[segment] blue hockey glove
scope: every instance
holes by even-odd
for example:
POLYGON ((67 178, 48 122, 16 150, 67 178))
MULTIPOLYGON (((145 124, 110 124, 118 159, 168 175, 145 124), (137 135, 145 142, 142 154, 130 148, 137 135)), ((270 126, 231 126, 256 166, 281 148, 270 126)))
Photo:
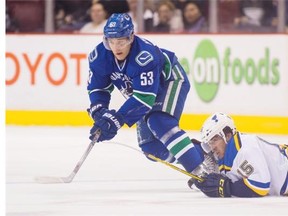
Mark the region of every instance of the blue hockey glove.
POLYGON ((203 193, 209 197, 231 197, 231 192, 230 188, 231 180, 228 178, 220 174, 215 173, 211 173, 204 177, 202 182, 200 182, 197 180, 194 181, 194 183, 198 189, 200 189, 203 193))
POLYGON ((91 105, 89 109, 87 109, 87 111, 89 115, 94 121, 95 122, 101 118, 105 112, 109 111, 106 105, 100 103, 98 104, 91 105))
POLYGON ((98 142, 112 139, 117 133, 118 130, 123 126, 124 122, 123 116, 115 111, 116 110, 105 110, 105 111, 102 116, 98 119, 97 118, 93 126, 90 131, 90 135, 89 139, 92 140, 93 140, 95 136, 95 133, 99 128, 101 132, 100 136, 97 141, 98 142))

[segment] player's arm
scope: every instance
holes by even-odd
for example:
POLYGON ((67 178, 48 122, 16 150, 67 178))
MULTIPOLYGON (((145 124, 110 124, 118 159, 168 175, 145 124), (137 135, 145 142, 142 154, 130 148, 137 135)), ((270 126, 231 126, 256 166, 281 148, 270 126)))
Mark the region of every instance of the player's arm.
POLYGON ((233 196, 238 197, 260 197, 263 195, 261 195, 250 188, 246 186, 243 179, 237 181, 233 183, 232 182, 228 177, 221 174, 215 173, 211 173, 204 177, 202 182, 195 180, 193 182, 197 187, 199 189, 206 195, 210 197, 229 197, 233 196))
POLYGON ((221 174, 213 173, 206 176, 203 182, 195 181, 195 185, 205 194, 210 197, 229 197, 233 196, 238 197, 262 197, 267 195, 269 191, 270 187, 270 176, 267 164, 262 152, 255 149, 250 148, 245 150, 241 149, 241 153, 235 158, 231 171, 227 173, 227 177, 221 174), (232 179, 237 179, 234 181, 230 180, 232 179))
POLYGON ((246 179, 242 179, 230 184, 230 188, 231 194, 232 196, 241 197, 261 197, 267 195, 267 192, 261 193, 260 191, 260 193, 255 190, 254 190, 246 185, 245 180, 246 179))
POLYGON ((87 88, 91 104, 89 109, 87 110, 94 121, 93 127, 90 130, 90 134, 89 139, 94 140, 98 130, 102 131, 100 135, 97 140, 98 142, 111 139, 117 134, 117 130, 123 125, 122 116, 117 114, 115 110, 109 110, 108 107, 110 102, 111 96, 111 92, 113 91, 114 87, 111 81, 109 76, 102 76, 96 73, 96 71, 92 71, 93 68, 90 68, 90 70, 87 88))
POLYGON ((111 97, 111 92, 113 91, 114 87, 109 76, 106 73, 105 60, 105 56, 103 53, 105 50, 102 44, 100 44, 90 53, 88 58, 89 62, 89 74, 87 88, 90 101, 90 106, 89 110, 88 110, 91 117, 93 118, 94 113, 101 108, 105 108, 108 109, 111 97), (101 53, 104 55, 99 55, 99 53, 101 53))
POLYGON ((133 77, 133 85, 132 83, 133 91, 133 95, 122 105, 118 111, 124 118, 125 123, 129 126, 131 126, 144 116, 152 107, 155 102, 156 96, 158 90, 159 84, 160 74, 156 66, 152 71, 142 72, 133 77))
POLYGON ((104 108, 108 108, 110 102, 111 96, 111 92, 113 91, 114 87, 109 78, 109 77, 97 75, 98 74, 90 70, 89 72, 89 76, 87 88, 90 101, 90 112, 91 116, 93 116, 92 114, 97 110, 98 110, 103 107, 104 108))
POLYGON ((231 194, 238 197, 260 197, 265 196, 269 193, 270 187, 270 178, 271 180, 270 174, 267 163, 263 154, 259 148, 260 147, 256 146, 251 148, 245 148, 241 149, 241 153, 238 156, 234 162, 233 166, 233 170, 234 174, 239 176, 239 180, 231 184, 231 194))

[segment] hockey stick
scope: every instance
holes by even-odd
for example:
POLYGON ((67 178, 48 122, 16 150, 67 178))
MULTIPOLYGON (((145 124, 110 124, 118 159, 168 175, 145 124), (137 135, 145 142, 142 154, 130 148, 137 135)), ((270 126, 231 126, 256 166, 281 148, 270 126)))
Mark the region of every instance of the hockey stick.
POLYGON ((173 169, 178 171, 199 181, 202 182, 203 180, 202 178, 198 176, 188 172, 187 171, 180 168, 172 164, 157 157, 151 154, 143 152, 133 147, 122 143, 114 142, 107 142, 107 143, 120 145, 131 149, 136 151, 142 154, 143 154, 149 158, 156 161, 161 163, 173 169))
POLYGON ((187 172, 187 171, 180 168, 166 161, 162 160, 161 159, 156 157, 153 155, 146 153, 143 152, 145 155, 151 159, 152 159, 163 164, 165 164, 165 165, 170 167, 171 168, 176 170, 193 178, 194 179, 195 179, 201 182, 203 181, 203 179, 191 173, 187 172))
POLYGON ((97 130, 95 133, 95 138, 90 143, 86 150, 77 164, 71 173, 71 174, 66 177, 57 177, 41 176, 35 177, 34 181, 35 180, 38 183, 46 184, 59 183, 71 183, 75 176, 78 172, 84 162, 97 141, 100 135, 100 130, 97 130))

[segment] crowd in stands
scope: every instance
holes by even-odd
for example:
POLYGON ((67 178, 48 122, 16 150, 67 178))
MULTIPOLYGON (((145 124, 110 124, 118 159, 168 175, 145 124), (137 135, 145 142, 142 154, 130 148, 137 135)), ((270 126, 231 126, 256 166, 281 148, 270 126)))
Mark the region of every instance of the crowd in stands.
MULTIPOLYGON (((125 12, 129 13, 133 20, 135 27, 135 31, 139 34, 137 22, 137 6, 140 0, 54 0, 55 7, 54 12, 54 28, 56 33, 101 33, 108 17, 113 13, 118 12, 125 12)), ((209 32, 209 6, 210 0, 144 0, 143 16, 144 32, 149 33, 205 33, 209 32)), ((218 32, 277 32, 278 18, 278 4, 280 0, 217 0, 218 18, 218 32)), ((6 0, 6 33, 16 32, 44 32, 45 14, 45 0, 6 0)), ((286 30, 288 33, 288 0, 284 0, 286 9, 286 30)))

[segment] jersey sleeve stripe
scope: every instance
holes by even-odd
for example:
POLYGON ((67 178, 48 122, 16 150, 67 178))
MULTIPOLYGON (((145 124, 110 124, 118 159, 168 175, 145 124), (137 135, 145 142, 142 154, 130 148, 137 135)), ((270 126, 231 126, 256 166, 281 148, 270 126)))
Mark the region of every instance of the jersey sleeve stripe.
POLYGON ((284 144, 280 144, 282 145, 278 145, 279 149, 282 154, 288 158, 288 145, 284 144))
POLYGON ((286 178, 283 185, 282 186, 280 192, 281 195, 285 195, 288 196, 288 171, 286 177, 286 178))
POLYGON ((256 193, 262 196, 264 196, 268 194, 270 187, 270 182, 265 183, 257 182, 252 180, 246 179, 244 179, 244 183, 245 185, 256 193))
POLYGON ((147 95, 139 94, 135 92, 134 92, 132 97, 134 98, 139 102, 143 104, 149 108, 151 109, 155 101, 156 97, 153 95, 147 95))
POLYGON ((172 69, 172 65, 170 60, 167 54, 163 52, 164 58, 165 56, 164 70, 162 72, 163 75, 166 81, 167 80, 170 78, 172 69))
MULTIPOLYGON (((178 97, 179 96, 183 81, 184 81, 184 78, 179 69, 177 65, 175 67, 175 71, 173 68, 173 72, 174 72, 174 70, 177 75, 178 80, 179 78, 179 83, 178 83, 175 93, 177 99, 178 97)), ((175 111, 176 106, 177 102, 176 100, 175 102, 175 98, 171 109, 171 113, 174 113, 175 111)))
POLYGON ((155 97, 156 97, 156 94, 151 92, 145 92, 137 90, 133 90, 133 93, 136 93, 146 95, 151 95, 155 97))
POLYGON ((239 138, 239 133, 237 133, 235 137, 234 135, 235 140, 234 138, 235 142, 235 146, 238 152, 242 146, 240 136, 239 138))
POLYGON ((90 94, 94 92, 97 92, 101 91, 111 93, 114 89, 114 85, 111 83, 110 85, 104 88, 100 89, 93 89, 89 91, 88 90, 88 94, 90 94))
POLYGON ((174 114, 174 112, 178 98, 182 84, 184 80, 184 78, 179 69, 177 65, 173 68, 172 73, 174 80, 170 82, 168 88, 166 96, 164 102, 163 106, 163 110, 164 110, 169 113, 174 114))

